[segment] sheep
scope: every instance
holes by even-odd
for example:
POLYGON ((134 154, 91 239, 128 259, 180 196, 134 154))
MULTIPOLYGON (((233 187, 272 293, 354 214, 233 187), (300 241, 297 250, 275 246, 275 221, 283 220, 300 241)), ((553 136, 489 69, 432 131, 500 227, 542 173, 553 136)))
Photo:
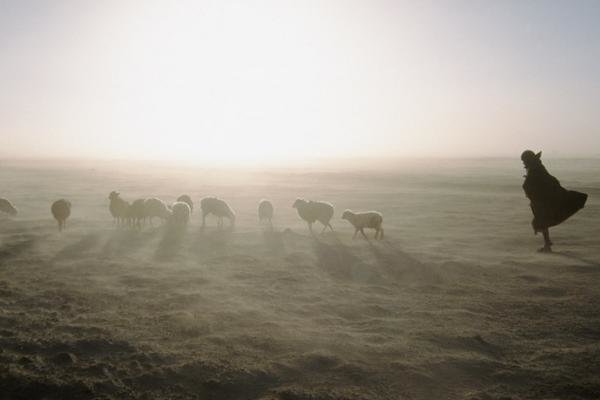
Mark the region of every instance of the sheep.
POLYGON ((110 201, 109 210, 114 219, 118 225, 122 225, 127 219, 128 215, 129 203, 121 198, 119 193, 113 190, 108 197, 110 201))
POLYGON ((188 205, 190 209, 190 213, 193 213, 193 207, 194 209, 193 203, 189 195, 185 194, 179 196, 176 201, 179 202, 184 202, 188 205))
POLYGON ((16 216, 17 214, 17 210, 9 200, 2 198, 0 198, 0 212, 3 212, 12 216, 16 216))
POLYGON ((272 228, 272 221, 274 210, 272 203, 269 200, 263 199, 259 202, 258 209, 258 214, 259 222, 262 222, 264 220, 268 221, 268 222, 272 228))
POLYGON ((128 223, 130 227, 141 229, 141 222, 144 218, 145 214, 145 209, 144 205, 145 199, 137 199, 132 202, 128 209, 127 216, 128 223))
POLYGON ((188 203, 182 201, 178 201, 173 204, 170 209, 171 209, 169 220, 169 222, 175 225, 180 226, 186 226, 189 221, 191 212, 191 209, 188 203))
POLYGON ((51 212, 53 216, 58 222, 58 229, 60 233, 66 226, 66 219, 70 216, 71 212, 71 205, 70 201, 63 199, 59 199, 52 204, 51 208, 51 212))
POLYGON ((343 212, 342 218, 350 222, 355 228, 353 239, 355 238, 358 232, 360 232, 366 240, 367 237, 363 229, 366 228, 371 228, 376 230, 375 235, 375 239, 383 239, 384 231, 382 227, 383 217, 381 213, 376 211, 360 212, 356 213, 348 209, 343 212))
POLYGON ((200 204, 202 211, 202 228, 206 227, 205 226, 205 217, 209 214, 213 214, 218 217, 218 226, 219 228, 223 227, 223 218, 225 217, 229 219, 231 224, 231 228, 233 228, 235 223, 235 213, 225 201, 214 197, 206 197, 201 200, 200 204))
POLYGON ((169 209, 165 203, 161 200, 157 198, 151 198, 144 200, 144 218, 149 218, 150 223, 152 226, 152 218, 157 217, 163 220, 166 220, 170 217, 171 213, 169 209))
POLYGON ((312 234, 312 224, 316 221, 318 221, 324 225, 322 233, 329 227, 333 233, 333 230, 330 221, 334 213, 334 209, 333 205, 327 202, 317 201, 309 201, 297 198, 292 207, 297 209, 299 216, 308 223, 309 230, 312 234))

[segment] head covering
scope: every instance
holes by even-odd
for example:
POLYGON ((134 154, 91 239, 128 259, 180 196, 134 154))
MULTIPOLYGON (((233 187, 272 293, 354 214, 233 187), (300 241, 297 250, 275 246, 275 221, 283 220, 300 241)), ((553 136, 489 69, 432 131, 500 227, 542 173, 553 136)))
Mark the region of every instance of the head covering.
POLYGON ((533 165, 540 164, 541 162, 541 151, 537 153, 537 154, 530 150, 525 150, 521 155, 521 159, 526 167, 533 165))

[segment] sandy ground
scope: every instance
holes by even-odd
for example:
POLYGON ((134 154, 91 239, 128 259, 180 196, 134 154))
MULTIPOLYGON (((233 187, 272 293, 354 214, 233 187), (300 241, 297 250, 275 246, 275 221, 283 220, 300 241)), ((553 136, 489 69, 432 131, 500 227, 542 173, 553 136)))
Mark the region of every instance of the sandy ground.
POLYGON ((0 167, 0 197, 7 197, 20 209, 17 218, 0 217, 0 399, 275 399, 288 400, 361 399, 599 399, 600 390, 600 161, 554 160, 546 164, 565 186, 591 194, 587 207, 554 231, 555 254, 537 254, 542 239, 531 234, 529 208, 520 188, 523 172, 517 160, 472 160, 403 165, 392 171, 217 171, 205 169, 101 165, 42 165, 4 162, 0 167), (217 230, 214 218, 203 232, 197 212, 184 233, 155 224, 139 232, 115 227, 108 212, 108 192, 118 189, 126 199, 157 196, 169 201, 186 192, 197 202, 205 194, 226 198, 239 215, 235 231, 217 230), (331 201, 336 207, 333 232, 312 237, 290 206, 297 196, 331 201), (380 210, 384 215, 385 241, 352 240, 353 229, 339 218, 344 208, 380 210), (74 204, 66 232, 59 234, 49 212, 50 202, 64 196, 74 204), (276 206, 275 231, 264 230, 257 224, 256 205, 265 196, 276 206))

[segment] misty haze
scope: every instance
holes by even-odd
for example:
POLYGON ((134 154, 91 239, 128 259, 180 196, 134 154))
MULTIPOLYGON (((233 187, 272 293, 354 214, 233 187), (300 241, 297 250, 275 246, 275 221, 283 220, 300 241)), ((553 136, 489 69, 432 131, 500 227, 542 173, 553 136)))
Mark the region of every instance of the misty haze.
POLYGON ((51 1, 0 1, 0 399, 237 399, 288 400, 471 399, 600 399, 600 74, 600 3, 583 1, 505 2, 455 0, 446 2, 330 1, 51 1))

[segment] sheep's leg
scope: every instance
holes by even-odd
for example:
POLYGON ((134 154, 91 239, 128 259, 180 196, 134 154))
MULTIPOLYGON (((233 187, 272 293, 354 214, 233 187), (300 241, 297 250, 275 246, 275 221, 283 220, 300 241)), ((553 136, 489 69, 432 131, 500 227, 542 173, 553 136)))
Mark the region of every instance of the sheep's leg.
POLYGON ((327 225, 331 230, 333 233, 334 231, 330 223, 328 221, 327 225))
POLYGON ((368 238, 364 232, 363 228, 360 228, 360 232, 364 238, 368 240, 368 238))
POLYGON ((357 235, 359 230, 356 228, 355 227, 355 231, 353 236, 352 239, 355 239, 357 235))
POLYGON ((379 239, 382 240, 384 236, 384 230, 381 226, 380 228, 380 232, 379 239))
POLYGON ((320 234, 323 234, 325 231, 327 227, 327 225, 324 225, 324 226, 320 234))
POLYGON ((310 222, 308 222, 308 224, 309 230, 311 234, 314 234, 312 227, 312 223, 310 222))

